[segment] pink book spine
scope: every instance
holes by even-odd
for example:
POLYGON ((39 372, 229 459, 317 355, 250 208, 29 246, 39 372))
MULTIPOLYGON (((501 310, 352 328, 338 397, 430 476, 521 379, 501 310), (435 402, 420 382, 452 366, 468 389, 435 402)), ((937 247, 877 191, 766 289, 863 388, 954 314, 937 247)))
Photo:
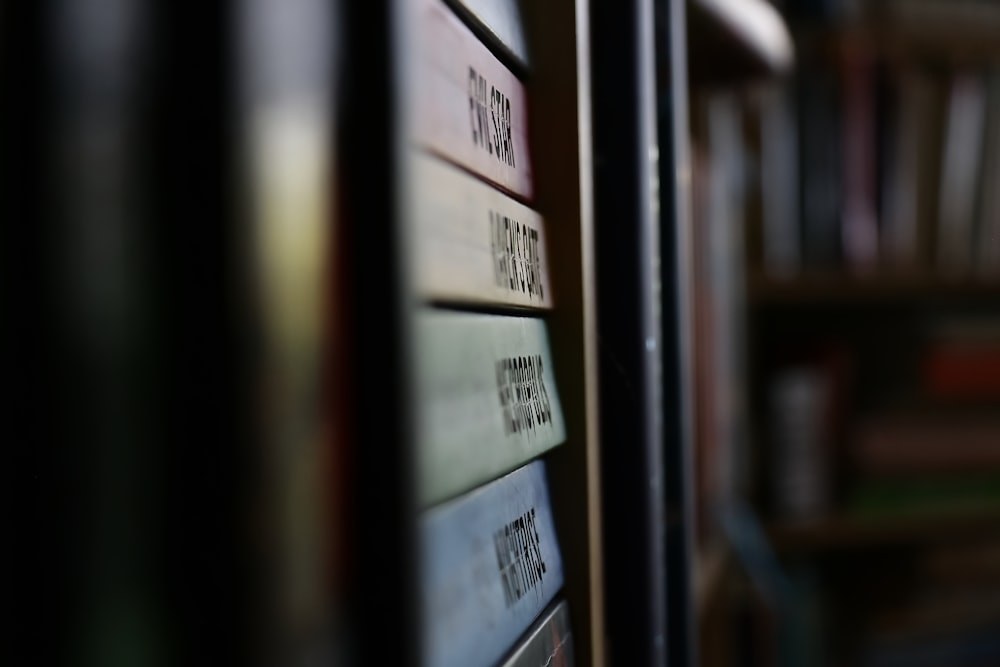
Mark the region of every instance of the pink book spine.
POLYGON ((532 167, 528 149, 527 96, 523 83, 494 56, 448 6, 439 0, 416 0, 419 25, 416 47, 417 54, 415 96, 414 139, 421 148, 445 158, 525 201, 533 199, 533 182, 532 167))
POLYGON ((852 269, 863 271, 874 269, 878 255, 878 228, 875 200, 876 179, 874 146, 875 142, 874 73, 869 55, 856 47, 845 49, 843 68, 845 96, 844 103, 844 206, 842 223, 843 245, 846 258, 852 269))

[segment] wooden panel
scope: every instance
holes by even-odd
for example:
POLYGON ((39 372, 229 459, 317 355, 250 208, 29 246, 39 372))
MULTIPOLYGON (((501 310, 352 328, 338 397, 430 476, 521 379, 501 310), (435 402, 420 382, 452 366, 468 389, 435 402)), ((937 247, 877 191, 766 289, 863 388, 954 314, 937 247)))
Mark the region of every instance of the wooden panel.
POLYGON ((604 635, 597 425, 596 362, 591 185, 588 18, 585 4, 567 0, 555 0, 542 3, 525 3, 525 20, 534 68, 527 83, 530 105, 529 142, 533 149, 536 206, 548 224, 550 256, 555 306, 549 321, 555 368, 566 419, 567 442, 553 452, 550 459, 550 484, 557 529, 564 555, 566 587, 578 665, 604 665, 604 635))

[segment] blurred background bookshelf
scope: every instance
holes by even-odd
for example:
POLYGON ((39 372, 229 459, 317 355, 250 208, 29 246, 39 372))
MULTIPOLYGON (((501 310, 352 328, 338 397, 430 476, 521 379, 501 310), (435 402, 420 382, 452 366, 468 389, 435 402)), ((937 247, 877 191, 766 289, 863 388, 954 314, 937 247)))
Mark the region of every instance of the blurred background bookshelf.
MULTIPOLYGON (((993 82, 1000 55, 995 39, 1000 7, 991 2, 789 1, 771 4, 789 31, 795 61, 779 72, 760 67, 728 77, 691 65, 692 192, 696 246, 696 303, 701 302, 697 384, 701 404, 695 441, 703 568, 709 574, 700 644, 709 664, 989 664, 1000 658, 991 636, 1000 626, 1000 579, 989 562, 1000 536, 997 454, 1000 450, 1000 214, 993 203, 1000 191, 1000 101, 993 82), (726 636, 742 649, 723 651, 714 645, 726 636), (730 572, 720 576, 718 562, 726 560, 730 572)), ((691 21, 691 43, 702 26, 691 21)))

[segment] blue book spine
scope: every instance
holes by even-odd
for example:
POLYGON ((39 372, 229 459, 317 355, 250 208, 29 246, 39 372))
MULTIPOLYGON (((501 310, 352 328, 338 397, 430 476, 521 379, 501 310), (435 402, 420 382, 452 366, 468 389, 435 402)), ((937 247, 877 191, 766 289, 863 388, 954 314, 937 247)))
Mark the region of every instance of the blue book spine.
POLYGON ((495 664, 508 653, 563 586, 563 568, 550 506, 544 461, 538 460, 467 494, 423 513, 420 524, 422 567, 422 614, 424 626, 424 667, 464 667, 495 664))

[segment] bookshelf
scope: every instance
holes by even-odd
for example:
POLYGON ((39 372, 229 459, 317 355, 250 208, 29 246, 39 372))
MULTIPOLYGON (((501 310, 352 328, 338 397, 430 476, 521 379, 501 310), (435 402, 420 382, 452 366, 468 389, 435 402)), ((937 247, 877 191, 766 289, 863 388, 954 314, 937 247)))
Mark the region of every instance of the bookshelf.
MULTIPOLYGON (((696 273, 728 285, 737 315, 705 309, 700 317, 744 326, 730 342, 742 358, 703 357, 700 369, 724 368, 721 383, 735 383, 735 407, 702 417, 718 443, 734 437, 733 451, 703 449, 706 459, 734 457, 736 506, 749 508, 737 530, 723 531, 738 544, 728 585, 713 607, 769 647, 760 660, 797 659, 788 664, 852 664, 914 656, 931 636, 946 637, 938 647, 951 657, 972 646, 993 652, 974 636, 974 627, 997 625, 997 612, 979 604, 972 588, 996 593, 998 578, 987 568, 955 566, 959 559, 988 554, 997 539, 993 465, 963 447, 996 441, 997 366, 1000 289, 992 259, 996 149, 995 47, 987 40, 997 9, 991 2, 929 2, 776 2, 787 21, 795 49, 794 69, 768 79, 759 74, 733 79, 692 70, 695 223, 729 229, 739 263, 731 282, 722 274, 696 273), (910 464, 923 451, 942 455, 935 467, 910 464), (947 605, 955 623, 927 611, 933 604, 947 605), (735 434, 715 425, 730 418, 743 426, 735 434), (746 583, 764 597, 745 594, 746 583), (958 128, 973 128, 974 141, 958 128)), ((701 645, 726 634, 725 622, 707 615, 701 645)), ((710 539, 697 558, 712 562, 710 539)), ((699 470, 699 484, 719 483, 699 470)), ((727 243, 707 233, 702 243, 727 243)))
POLYGON ((758 596, 748 590, 760 590, 759 583, 751 583, 753 567, 745 563, 724 520, 729 507, 740 502, 747 492, 748 441, 743 389, 747 363, 741 352, 747 328, 742 289, 744 218, 736 193, 743 187, 734 150, 743 132, 738 114, 740 91, 787 76, 796 61, 792 39, 783 17, 771 3, 696 1, 688 3, 687 30, 689 94, 683 106, 690 119, 684 123, 684 141, 689 143, 688 192, 691 219, 686 258, 691 309, 685 325, 692 335, 687 351, 692 361, 688 398, 691 411, 691 463, 687 470, 689 539, 691 544, 692 616, 692 665, 767 664, 767 653, 758 644, 759 619, 747 613, 764 609, 758 596))
POLYGON ((796 276, 791 280, 751 274, 747 281, 747 298, 751 308, 773 308, 806 306, 859 307, 892 304, 947 302, 954 300, 978 301, 983 302, 1000 297, 1000 284, 994 281, 967 279, 947 280, 935 275, 899 275, 852 276, 833 272, 814 272, 796 276))

